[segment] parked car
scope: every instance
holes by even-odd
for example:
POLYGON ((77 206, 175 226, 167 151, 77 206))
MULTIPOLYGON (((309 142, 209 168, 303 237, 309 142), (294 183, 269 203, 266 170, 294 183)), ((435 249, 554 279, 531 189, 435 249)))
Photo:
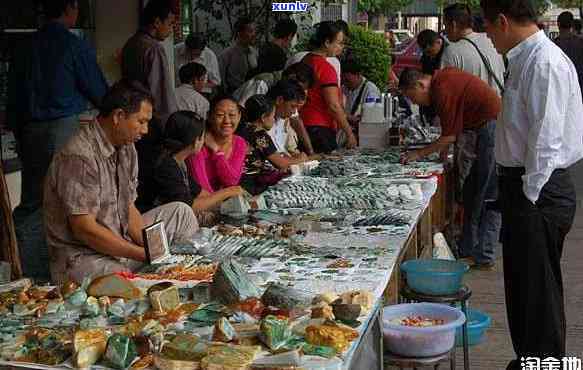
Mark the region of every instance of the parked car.
POLYGON ((392 53, 393 58, 392 63, 392 69, 396 76, 398 77, 405 68, 415 68, 420 70, 422 69, 421 62, 422 51, 419 47, 415 37, 407 42, 400 45, 395 48, 392 53))
POLYGON ((393 30, 387 31, 377 30, 373 31, 374 33, 384 35, 387 40, 388 43, 388 38, 387 33, 392 31, 394 39, 395 43, 395 47, 397 47, 409 41, 414 38, 414 35, 408 30, 405 29, 401 30, 393 30))
POLYGON ((406 29, 395 29, 389 31, 393 33, 396 42, 396 46, 406 43, 415 38, 412 32, 406 29))

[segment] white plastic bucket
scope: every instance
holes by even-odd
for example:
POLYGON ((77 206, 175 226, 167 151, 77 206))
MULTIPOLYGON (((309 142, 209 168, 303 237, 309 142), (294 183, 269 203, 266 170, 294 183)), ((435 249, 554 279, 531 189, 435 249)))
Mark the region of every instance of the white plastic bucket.
POLYGON ((431 303, 413 303, 388 306, 383 309, 383 332, 385 348, 390 352, 397 355, 414 358, 435 356, 449 352, 454 346, 456 329, 465 323, 466 317, 461 310, 447 305, 431 303), (428 327, 411 327, 390 323, 391 320, 404 318, 409 316, 421 316, 429 319, 444 320, 445 324, 428 327))

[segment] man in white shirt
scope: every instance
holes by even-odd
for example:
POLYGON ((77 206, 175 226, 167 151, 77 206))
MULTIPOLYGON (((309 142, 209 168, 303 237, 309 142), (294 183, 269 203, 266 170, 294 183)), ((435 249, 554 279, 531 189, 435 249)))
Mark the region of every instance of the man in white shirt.
POLYGON ((185 65, 180 69, 179 74, 181 85, 176 90, 178 109, 182 111, 191 111, 197 113, 201 118, 206 119, 210 108, 209 102, 201 93, 206 85, 207 81, 207 72, 205 67, 201 64, 192 62, 185 65))
POLYGON ((507 369, 520 369, 521 357, 532 356, 543 358, 552 357, 560 359, 565 355, 565 337, 566 329, 561 264, 564 240, 573 223, 576 205, 576 196, 568 168, 583 157, 583 107, 576 69, 570 60, 536 25, 537 14, 530 0, 481 0, 481 6, 484 13, 486 30, 496 49, 508 59, 502 110, 496 128, 496 160, 499 166, 498 170, 500 190, 499 202, 502 209, 502 233, 507 314, 512 339, 517 358, 508 365, 507 369))
MULTIPOLYGON (((221 86, 221 78, 217 56, 207 45, 207 41, 205 35, 198 33, 188 35, 183 46, 177 50, 175 69, 178 72, 182 66, 191 62, 195 62, 203 65, 207 69, 208 80, 202 91, 203 94, 210 95, 215 87, 221 86)), ((177 81, 180 81, 178 77, 177 81)))
POLYGON ((282 80, 271 87, 267 95, 275 101, 276 105, 276 109, 275 116, 276 120, 273 126, 268 132, 273 141, 278 152, 288 156, 298 156, 308 158, 303 154, 290 152, 288 149, 288 139, 292 136, 298 137, 289 120, 298 109, 301 102, 306 99, 306 94, 304 89, 297 81, 291 80, 282 80))
MULTIPOLYGON (((458 169, 459 199, 463 205, 463 231, 458 246, 458 256, 471 266, 478 269, 492 269, 495 265, 495 248, 498 243, 501 220, 500 212, 493 207, 497 198, 498 189, 494 153, 496 120, 492 120, 478 130, 464 130, 456 142, 456 162, 458 169)), ((443 52, 440 62, 441 68, 452 67, 460 69, 479 77, 500 95, 503 89, 504 62, 485 33, 475 33, 472 27, 473 20, 469 5, 457 3, 446 7, 444 11, 444 26, 450 43, 443 52)))
POLYGON ((346 100, 345 110, 350 124, 357 129, 362 113, 362 107, 367 97, 381 98, 381 93, 377 86, 373 82, 366 79, 362 73, 362 67, 355 61, 348 61, 342 64, 342 78, 343 90, 346 100))

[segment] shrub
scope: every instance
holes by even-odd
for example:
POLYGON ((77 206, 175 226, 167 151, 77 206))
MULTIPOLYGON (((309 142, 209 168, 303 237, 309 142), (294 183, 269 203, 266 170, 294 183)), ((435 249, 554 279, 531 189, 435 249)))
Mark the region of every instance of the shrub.
POLYGON ((389 47, 383 35, 375 33, 360 26, 350 25, 350 33, 349 44, 347 45, 346 58, 357 61, 362 67, 364 76, 375 84, 383 92, 386 87, 388 79, 388 73, 390 65, 390 52, 389 47))
MULTIPOLYGON (((360 26, 350 25, 350 34, 344 57, 343 58, 357 61, 362 66, 363 74, 366 78, 374 83, 381 91, 385 90, 388 79, 388 73, 390 65, 390 49, 383 35, 375 33, 360 26)), ((308 42, 313 30, 310 32, 301 33, 297 43, 294 47, 295 51, 308 51, 308 42)))

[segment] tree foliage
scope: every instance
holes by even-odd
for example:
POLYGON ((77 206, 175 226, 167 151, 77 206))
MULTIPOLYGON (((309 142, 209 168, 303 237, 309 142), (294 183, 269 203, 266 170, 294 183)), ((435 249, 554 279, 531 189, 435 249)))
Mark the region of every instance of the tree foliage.
POLYGON ((579 8, 583 7, 583 0, 553 0, 552 3, 562 8, 579 8))
MULTIPOLYGON (((287 14, 278 12, 272 12, 272 0, 197 0, 196 5, 193 10, 194 14, 203 13, 207 23, 207 33, 209 40, 223 46, 227 46, 234 36, 234 27, 237 20, 241 17, 248 17, 255 20, 259 37, 266 41, 274 24, 281 18, 287 17, 287 14), (224 30, 216 26, 224 21, 228 25, 229 33, 224 33, 224 30)), ((311 13, 309 12, 298 16, 299 20, 303 21, 311 17, 311 13)), ((314 0, 308 0, 310 8, 316 8, 318 3, 314 0)))
POLYGON ((579 15, 582 19, 583 17, 583 0, 553 0, 552 2, 559 7, 568 9, 571 8, 575 8, 579 9, 579 15))
MULTIPOLYGON (((349 31, 350 33, 346 47, 344 59, 354 60, 362 66, 363 73, 365 77, 375 83, 382 91, 387 84, 389 65, 390 67, 390 49, 383 35, 378 34, 361 26, 349 25, 349 31)), ((307 40, 312 33, 307 33, 303 42, 299 42, 294 49, 297 51, 305 51, 309 50, 307 40)))
POLYGON ((365 12, 370 15, 387 14, 394 13, 398 11, 403 9, 411 4, 414 0, 358 0, 358 11, 365 12))
POLYGON ((383 91, 387 83, 389 66, 390 66, 389 48, 384 36, 373 32, 363 27, 351 25, 349 30, 350 34, 345 58, 354 60, 362 66, 363 73, 365 77, 377 85, 383 91))
MULTIPOLYGON (((469 5, 472 10, 479 11, 480 9, 480 0, 461 0, 457 1, 453 0, 435 0, 437 5, 443 8, 450 4, 457 3, 464 3, 469 5)), ((541 15, 548 9, 550 4, 548 0, 533 0, 537 9, 538 14, 541 15)), ((556 2, 555 0, 552 2, 556 2)), ((583 0, 579 0, 579 1, 583 1, 583 0)), ((572 0, 575 1, 577 0, 572 0)))

